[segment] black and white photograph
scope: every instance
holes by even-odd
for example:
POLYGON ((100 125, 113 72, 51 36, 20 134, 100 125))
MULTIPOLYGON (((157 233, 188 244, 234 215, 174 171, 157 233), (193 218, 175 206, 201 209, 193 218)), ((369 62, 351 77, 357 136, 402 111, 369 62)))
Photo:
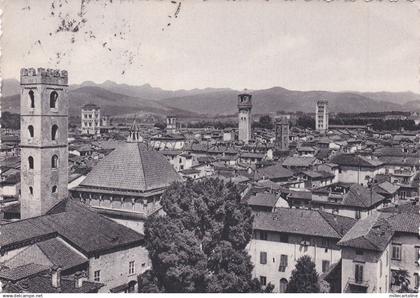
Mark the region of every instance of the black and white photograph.
POLYGON ((114 294, 179 293, 200 294, 232 293, 275 294, 381 294, 385 297, 417 297, 420 283, 420 3, 414 0, 385 1, 303 0, 0 0, 0 69, 1 85, 0 128, 0 298, 51 297, 62 294, 114 294))

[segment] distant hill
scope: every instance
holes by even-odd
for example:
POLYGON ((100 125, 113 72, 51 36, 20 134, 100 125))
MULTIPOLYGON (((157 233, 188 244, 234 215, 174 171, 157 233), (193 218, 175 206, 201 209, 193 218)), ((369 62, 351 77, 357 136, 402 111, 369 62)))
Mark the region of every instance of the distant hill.
MULTIPOLYGON (((374 100, 361 94, 348 92, 307 91, 293 91, 278 87, 268 89, 253 91, 254 112, 258 114, 263 114, 282 110, 288 112, 300 111, 305 112, 315 112, 315 102, 321 98, 329 100, 329 109, 333 112, 346 112, 350 113, 367 112, 374 112, 400 110, 408 110, 402 105, 384 101, 374 100)), ((184 109, 197 113, 205 113, 213 115, 218 114, 232 114, 236 112, 236 96, 238 92, 234 91, 217 92, 179 97, 160 100, 160 102, 167 106, 184 109)))
POLYGON ((210 93, 220 91, 227 90, 231 90, 229 89, 205 88, 206 89, 179 90, 171 91, 162 89, 157 87, 153 87, 149 84, 139 85, 141 86, 136 86, 124 84, 118 84, 114 82, 108 80, 101 84, 97 84, 90 81, 86 81, 79 85, 72 85, 70 89, 76 89, 82 87, 88 86, 99 87, 114 93, 116 93, 134 97, 138 97, 151 100, 158 100, 166 98, 210 93))
MULTIPOLYGON (((71 85, 69 93, 70 99, 70 115, 79 115, 81 106, 87 103, 97 104, 105 114, 114 115, 123 115, 137 113, 150 113, 162 115, 172 113, 182 116, 189 116, 206 115, 211 117, 217 115, 231 115, 237 113, 237 97, 238 91, 225 88, 212 88, 170 91, 148 85, 134 86, 107 81, 101 84, 87 81, 78 85, 71 85)), ((254 104, 253 112, 257 114, 265 114, 282 110, 288 112, 300 111, 305 112, 315 112, 315 102, 320 99, 328 99, 330 111, 354 113, 364 112, 405 111, 420 111, 420 94, 409 92, 349 92, 307 91, 296 91, 278 87, 274 87, 269 89, 257 90, 252 91, 254 104)), ((19 81, 12 79, 5 79, 2 88, 3 93, 2 106, 2 111, 19 112, 19 81)))
MULTIPOLYGON (((101 107, 101 113, 109 115, 117 115, 139 113, 149 113, 161 115, 174 114, 181 116, 189 116, 193 113, 184 110, 166 106, 156 101, 148 100, 136 97, 132 97, 116 93, 111 92, 99 87, 92 87, 87 86, 75 89, 72 88, 69 92, 69 114, 72 116, 76 116, 80 115, 80 111, 82 106, 87 103, 92 103, 101 107)), ((18 94, 10 96, 3 97, 1 101, 2 107, 2 111, 6 111, 14 113, 19 113, 20 105, 20 98, 18 94)))

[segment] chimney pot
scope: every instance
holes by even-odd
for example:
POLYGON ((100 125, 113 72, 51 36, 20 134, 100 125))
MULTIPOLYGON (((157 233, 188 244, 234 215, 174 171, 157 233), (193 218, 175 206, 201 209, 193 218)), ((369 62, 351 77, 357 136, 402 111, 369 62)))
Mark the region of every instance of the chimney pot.
POLYGON ((51 272, 52 286, 55 288, 60 288, 61 286, 61 267, 55 265, 51 268, 51 272))

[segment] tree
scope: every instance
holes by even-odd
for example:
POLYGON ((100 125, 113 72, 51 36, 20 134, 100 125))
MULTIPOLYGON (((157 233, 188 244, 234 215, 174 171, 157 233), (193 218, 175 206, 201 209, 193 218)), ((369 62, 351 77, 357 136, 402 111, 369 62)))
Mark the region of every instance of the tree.
POLYGON ((392 285, 394 285, 400 287, 398 291, 396 292, 403 293, 408 293, 413 292, 413 290, 409 288, 410 282, 410 276, 407 270, 392 270, 392 285))
POLYGON ((256 127, 267 129, 273 129, 274 127, 273 122, 270 116, 268 115, 264 115, 260 117, 258 123, 256 123, 256 127))
POLYGON ((319 293, 320 291, 318 280, 318 274, 315 269, 315 265, 312 261, 310 257, 305 255, 298 259, 297 263, 294 270, 292 272, 290 280, 287 286, 286 293, 319 293))
MULTIPOLYGON (((258 280, 252 278, 251 273, 253 267, 245 248, 251 238, 253 220, 250 208, 240 202, 240 197, 237 187, 232 183, 225 183, 218 179, 206 179, 199 181, 188 181, 184 183, 175 183, 166 190, 161 199, 162 208, 166 215, 149 217, 145 223, 145 241, 152 264, 152 269, 139 276, 139 292, 262 292, 263 290, 258 280)), ((270 285, 265 289, 272 290, 270 285)))

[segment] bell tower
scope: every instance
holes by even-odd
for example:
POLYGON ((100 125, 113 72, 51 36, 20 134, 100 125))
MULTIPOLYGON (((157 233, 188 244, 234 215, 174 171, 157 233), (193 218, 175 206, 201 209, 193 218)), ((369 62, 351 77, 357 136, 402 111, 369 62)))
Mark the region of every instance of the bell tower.
POLYGON ((21 88, 20 105, 21 115, 20 119, 21 159, 21 219, 43 215, 59 202, 68 196, 68 144, 67 140, 68 132, 68 75, 66 71, 39 68, 36 70, 32 68, 22 68, 20 75, 20 82, 21 88))
POLYGON ((239 112, 238 114, 239 120, 239 141, 243 141, 246 145, 248 143, 251 138, 251 119, 252 99, 252 95, 247 93, 243 93, 238 95, 238 108, 239 112))

